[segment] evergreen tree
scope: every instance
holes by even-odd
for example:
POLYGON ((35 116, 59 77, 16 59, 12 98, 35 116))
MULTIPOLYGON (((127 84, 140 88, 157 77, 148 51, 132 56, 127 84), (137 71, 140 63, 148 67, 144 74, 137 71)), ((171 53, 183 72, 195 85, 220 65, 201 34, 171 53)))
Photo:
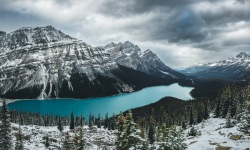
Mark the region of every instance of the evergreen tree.
POLYGON ((105 116, 104 124, 104 128, 108 128, 108 113, 106 113, 105 116))
POLYGON ((194 123, 193 113, 193 109, 192 107, 190 111, 190 115, 189 120, 190 118, 189 124, 191 127, 194 123))
POLYGON ((129 111, 126 115, 126 127, 125 125, 126 129, 125 132, 128 143, 128 146, 129 148, 133 147, 135 148, 139 143, 140 145, 141 139, 140 134, 141 134, 140 130, 137 128, 137 124, 133 121, 132 114, 132 113, 130 109, 129 111))
POLYGON ((81 113, 80 124, 81 128, 84 124, 84 121, 81 113))
POLYGON ((231 91, 229 86, 228 86, 224 87, 224 88, 221 95, 222 104, 220 115, 221 117, 225 118, 228 112, 228 110, 230 105, 230 101, 232 97, 231 96, 231 91))
POLYGON ((220 99, 216 99, 216 104, 215 113, 215 117, 219 117, 220 115, 220 110, 221 112, 220 108, 221 110, 220 103, 220 99))
POLYGON ((69 132, 66 132, 66 134, 64 138, 63 145, 62 149, 65 150, 70 150, 74 149, 74 144, 71 137, 70 138, 69 132))
POLYGON ((193 126, 188 133, 188 136, 195 136, 199 133, 198 132, 193 126))
POLYGON ((198 108, 197 115, 197 123, 201 123, 202 121, 202 113, 200 108, 198 108))
POLYGON ((250 84, 249 84, 246 89, 246 99, 245 97, 246 101, 244 103, 244 112, 242 114, 241 121, 242 123, 240 127, 240 130, 245 133, 249 134, 250 132, 250 84))
MULTIPOLYGON (((231 116, 230 111, 229 111, 226 117, 227 121, 226 122, 226 128, 230 128, 234 126, 231 120, 231 116)), ((229 110, 230 110, 230 109, 229 108, 229 110)))
POLYGON ((73 111, 71 114, 70 121, 70 130, 73 130, 75 126, 74 117, 73 111))
POLYGON ((153 144, 154 143, 156 139, 154 138, 156 138, 155 135, 156 131, 155 130, 155 123, 153 118, 151 115, 150 119, 149 130, 148 137, 150 144, 153 144))
POLYGON ((58 126, 59 127, 57 127, 60 132, 64 131, 63 130, 63 127, 61 121, 61 117, 59 117, 58 126))
POLYGON ((148 140, 145 140, 144 142, 143 140, 142 147, 139 149, 144 150, 149 150, 149 145, 148 140))
POLYGON ((0 125, 0 149, 3 150, 11 150, 13 147, 12 143, 11 130, 10 115, 8 109, 6 105, 5 98, 3 101, 1 110, 0 115, 0 122, 1 120, 0 125))
POLYGON ((79 129, 74 138, 74 146, 75 148, 73 149, 78 150, 84 150, 86 145, 83 135, 83 131, 82 128, 79 128, 79 129))
POLYGON ((46 148, 48 148, 50 145, 49 136, 48 135, 44 136, 45 143, 44 141, 44 143, 46 148))
POLYGON ((125 135, 124 130, 125 132, 125 124, 126 120, 122 113, 121 112, 117 119, 116 126, 118 131, 117 134, 116 149, 119 150, 123 150, 123 148, 125 144, 124 143, 125 139, 124 135, 125 137, 124 133, 125 135))
POLYGON ((161 126, 157 126, 159 127, 155 129, 157 129, 156 132, 156 141, 160 141, 161 135, 162 137, 162 133, 161 126))
POLYGON ((248 133, 249 135, 250 131, 250 114, 248 113, 247 115, 246 113, 244 117, 243 115, 242 121, 242 125, 240 126, 240 130, 245 133, 248 133))
POLYGON ((101 121, 100 112, 98 115, 97 123, 97 127, 100 128, 101 128, 101 121))
POLYGON ((79 138, 80 141, 78 145, 78 149, 76 150, 84 150, 84 149, 86 145, 83 135, 83 131, 84 130, 80 129, 80 133, 79 138))
POLYGON ((187 148, 187 145, 183 142, 185 142, 185 139, 183 135, 180 130, 177 130, 175 126, 171 126, 173 127, 167 128, 167 134, 162 141, 162 142, 159 143, 160 147, 159 149, 162 150, 183 150, 187 148))
POLYGON ((182 129, 186 129, 186 124, 184 120, 182 123, 182 129))
POLYGON ((89 128, 93 127, 93 125, 92 114, 90 112, 89 119, 89 123, 88 121, 89 127, 89 128))
POLYGON ((20 127, 20 124, 19 127, 18 132, 16 136, 16 141, 15 150, 24 150, 23 140, 23 136, 22 131, 20 127))
POLYGON ((205 102, 204 111, 204 118, 206 121, 209 117, 209 113, 207 104, 205 102))
POLYGON ((123 115, 120 115, 118 119, 118 124, 117 122, 119 129, 118 127, 118 132, 117 136, 118 136, 117 140, 116 147, 118 150, 127 150, 131 148, 137 149, 138 147, 142 142, 140 135, 141 134, 139 129, 137 128, 137 124, 133 122, 132 114, 130 110, 124 118, 123 115))

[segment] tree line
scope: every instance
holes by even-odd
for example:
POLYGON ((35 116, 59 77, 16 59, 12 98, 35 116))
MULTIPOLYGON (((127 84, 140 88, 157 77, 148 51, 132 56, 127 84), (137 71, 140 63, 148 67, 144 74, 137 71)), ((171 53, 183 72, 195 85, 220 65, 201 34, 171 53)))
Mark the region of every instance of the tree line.
MULTIPOLYGON (((65 126, 69 126, 70 130, 75 132, 74 137, 67 132, 62 135, 64 139, 62 149, 83 149, 86 145, 81 126, 88 125, 90 129, 94 126, 98 128, 104 128, 115 131, 117 137, 116 142, 116 149, 121 150, 126 150, 130 148, 139 149, 173 149, 180 150, 185 149, 187 145, 184 142, 185 138, 183 137, 182 130, 202 122, 212 116, 215 117, 227 118, 226 127, 234 126, 230 119, 233 118, 242 122, 241 131, 246 132, 250 132, 250 100, 249 96, 250 90, 250 86, 244 86, 237 84, 229 84, 224 86, 217 98, 213 99, 206 99, 202 98, 193 100, 185 101, 170 97, 166 97, 155 103, 127 111, 118 115, 112 115, 111 118, 108 114, 105 114, 105 118, 101 118, 101 115, 95 116, 90 113, 89 118, 85 118, 81 116, 74 116, 73 111, 68 118, 68 116, 64 116, 40 115, 40 113, 22 112, 13 110, 8 111, 5 100, 3 100, 3 105, 1 109, 0 117, 1 121, 0 126, 0 148, 4 150, 13 147, 11 136, 11 131, 10 122, 17 123, 21 125, 57 126, 59 131, 63 132, 65 126)), ((19 128, 17 137, 15 147, 22 147, 22 130, 19 128)), ((49 146, 49 141, 46 137, 44 138, 46 146, 49 146)), ((192 127, 189 133, 191 136, 195 132, 192 127)))

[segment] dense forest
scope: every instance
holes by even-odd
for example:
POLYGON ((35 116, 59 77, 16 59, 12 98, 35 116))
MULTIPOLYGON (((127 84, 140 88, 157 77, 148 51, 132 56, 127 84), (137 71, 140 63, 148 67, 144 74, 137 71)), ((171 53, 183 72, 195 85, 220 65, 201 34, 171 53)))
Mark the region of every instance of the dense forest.
MULTIPOLYGON (((250 110, 250 100, 249 96, 250 90, 250 85, 235 83, 231 83, 223 86, 215 98, 206 98, 202 97, 187 101, 185 101, 171 97, 166 97, 154 103, 127 111, 118 115, 112 115, 106 114, 105 118, 101 118, 100 115, 94 116, 90 113, 89 118, 85 118, 81 116, 74 116, 73 111, 68 118, 68 116, 63 116, 41 115, 39 113, 23 112, 12 110, 8 110, 4 99, 1 109, 0 117, 1 121, 0 126, 0 138, 5 139, 0 142, 1 149, 11 149, 13 146, 12 140, 10 135, 11 131, 11 122, 23 125, 56 126, 60 132, 64 132, 64 127, 69 125, 70 132, 74 132, 75 136, 70 138, 68 133, 62 134, 64 140, 63 141, 62 149, 84 149, 84 136, 81 128, 86 125, 90 128, 97 127, 115 131, 117 137, 116 142, 116 149, 125 150, 130 148, 139 149, 164 149, 177 149, 181 150, 186 148, 187 146, 184 141, 182 130, 202 122, 211 117, 215 117, 226 118, 228 127, 235 125, 231 120, 233 118, 236 120, 244 122, 240 130, 244 132, 250 132, 250 118, 249 114, 250 110)), ((15 145, 16 149, 23 149, 22 142, 22 132, 20 128, 19 131, 16 135, 16 141, 15 145)), ((199 134, 193 127, 188 134, 193 135, 199 134)), ((49 146, 49 137, 44 137, 44 144, 49 146)))

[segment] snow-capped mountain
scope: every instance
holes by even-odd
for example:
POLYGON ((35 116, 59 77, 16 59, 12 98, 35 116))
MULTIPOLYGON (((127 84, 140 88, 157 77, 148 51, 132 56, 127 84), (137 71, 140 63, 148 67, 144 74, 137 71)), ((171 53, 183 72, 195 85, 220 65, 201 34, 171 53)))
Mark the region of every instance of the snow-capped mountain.
MULTIPOLYGON (((136 89, 136 85, 126 84, 127 80, 121 79, 121 74, 127 74, 122 70, 125 69, 121 65, 131 68, 129 71, 133 71, 132 69, 146 73, 151 74, 157 69, 170 74, 169 77, 174 76, 171 71, 175 72, 163 64, 157 56, 150 51, 141 52, 139 47, 129 42, 115 44, 111 43, 103 47, 93 47, 81 41, 67 35, 51 26, 33 28, 29 27, 22 28, 10 33, 0 32, 0 96, 8 98, 37 98, 41 99, 51 97, 64 97, 81 98, 93 96, 101 96, 133 91, 136 89), (151 63, 151 67, 146 65, 151 63)), ((131 80, 140 80, 133 77, 131 77, 131 80)))
POLYGON ((145 73, 148 74, 156 76, 168 76, 176 78, 186 78, 186 76, 178 72, 173 70, 162 62, 156 54, 149 50, 143 51, 136 45, 128 41, 122 43, 121 42, 117 44, 112 42, 106 45, 101 47, 97 47, 97 49, 104 49, 104 51, 110 54, 111 54, 111 60, 119 64, 145 73))
POLYGON ((182 73, 200 78, 216 78, 230 80, 250 80, 250 54, 246 54, 245 52, 241 52, 235 57, 220 61, 213 63, 201 64, 192 66, 185 69, 181 71, 182 73))

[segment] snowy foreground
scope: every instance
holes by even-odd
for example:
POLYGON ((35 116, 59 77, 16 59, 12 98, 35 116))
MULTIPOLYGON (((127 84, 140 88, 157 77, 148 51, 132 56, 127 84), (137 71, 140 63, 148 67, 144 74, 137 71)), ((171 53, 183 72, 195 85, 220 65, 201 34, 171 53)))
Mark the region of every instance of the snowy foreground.
MULTIPOLYGON (((195 125, 195 127, 198 131, 202 131, 200 136, 192 137, 187 137, 187 141, 186 142, 188 146, 188 150, 214 150, 212 149, 224 150, 230 149, 231 150, 245 150, 250 147, 250 135, 245 135, 241 132, 237 130, 239 124, 238 123, 235 127, 229 128, 224 128, 226 121, 226 119, 215 118, 211 118, 202 123, 195 125), (237 136, 241 138, 237 140, 230 139, 230 137, 232 138, 237 137, 237 136), (217 148, 215 147, 221 147, 221 149, 217 148)), ((184 131, 186 135, 189 130, 190 129, 188 129, 184 131)))
MULTIPOLYGON (((186 138, 186 143, 188 146, 188 150, 214 150, 212 149, 221 150, 225 150, 229 149, 236 150, 245 150, 250 147, 250 135, 246 135, 243 133, 237 130, 237 126, 230 128, 224 128, 226 121, 225 119, 214 118, 210 118, 204 122, 194 126, 196 129, 201 132, 201 135, 194 137, 186 137, 187 133, 191 128, 185 130, 184 134, 186 138), (239 136, 241 139, 236 140, 239 136), (236 139, 230 139, 234 137, 236 137, 236 139)), ((36 149, 37 150, 42 150, 46 149, 45 146, 43 137, 49 134, 50 144, 50 149, 59 149, 62 145, 62 140, 63 140, 61 135, 65 133, 70 130, 68 126, 64 127, 63 133, 59 132, 56 126, 54 127, 49 127, 33 126, 29 125, 27 126, 21 126, 22 131, 25 136, 24 145, 26 149, 32 150, 36 149)), ((115 149, 115 143, 116 137, 114 131, 110 131, 102 128, 100 129, 94 127, 90 129, 86 126, 84 126, 84 136, 87 143, 87 148, 85 148, 89 150, 106 149, 115 149)), ((12 124, 13 139, 15 144, 15 133, 17 133, 19 125, 16 124, 12 124)), ((75 134, 72 132, 68 132, 73 136, 75 134)))
MULTIPOLYGON (((49 127, 38 126, 32 125, 29 125, 25 126, 21 126, 22 132, 24 136, 24 145, 25 149, 32 150, 45 150, 45 141, 44 136, 48 135, 50 140, 50 144, 49 149, 60 149, 62 146, 63 138, 62 134, 66 134, 67 131, 69 131, 69 126, 65 126, 63 131, 61 134, 57 128, 57 126, 49 127)), ((110 131, 102 128, 101 129, 94 127, 91 130, 86 126, 83 127, 83 132, 84 138, 87 143, 87 145, 86 150, 109 149, 115 149, 115 143, 116 137, 114 131, 110 131)), ((19 125, 17 124, 12 124, 13 129, 14 129, 13 133, 13 137, 14 141, 16 139, 14 135, 18 132, 19 125)), ((69 132, 69 133, 72 137, 75 135, 73 132, 69 132)))

